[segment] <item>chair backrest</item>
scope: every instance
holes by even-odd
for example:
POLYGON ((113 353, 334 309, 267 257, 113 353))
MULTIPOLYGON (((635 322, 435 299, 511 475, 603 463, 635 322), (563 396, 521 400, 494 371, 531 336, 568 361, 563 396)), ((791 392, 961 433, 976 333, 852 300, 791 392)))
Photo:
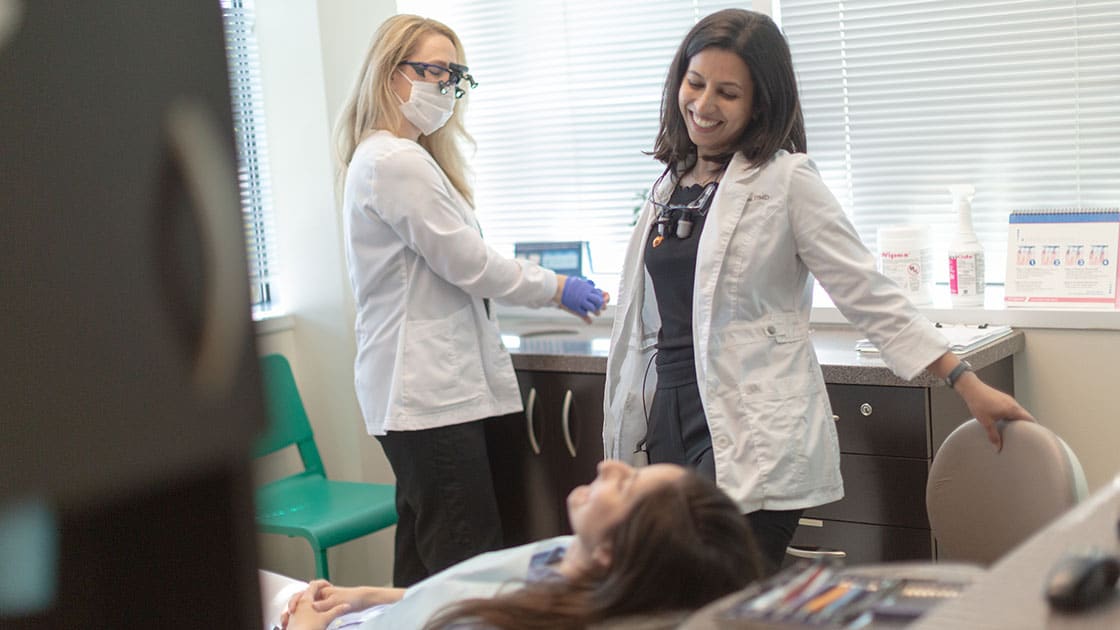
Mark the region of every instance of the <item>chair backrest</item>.
POLYGON ((260 358, 261 371, 268 425, 266 432, 255 442, 253 457, 261 457, 293 445, 297 447, 307 472, 325 476, 323 464, 315 443, 313 433, 289 363, 285 357, 279 354, 269 354, 260 358))
POLYGON ((1004 447, 998 453, 989 441, 982 425, 974 419, 961 425, 948 436, 935 455, 927 482, 926 503, 932 529, 938 544, 939 558, 973 562, 985 565, 992 563, 1085 497, 1087 486, 1079 460, 1061 438, 1040 424, 1022 421, 999 422, 1004 447))

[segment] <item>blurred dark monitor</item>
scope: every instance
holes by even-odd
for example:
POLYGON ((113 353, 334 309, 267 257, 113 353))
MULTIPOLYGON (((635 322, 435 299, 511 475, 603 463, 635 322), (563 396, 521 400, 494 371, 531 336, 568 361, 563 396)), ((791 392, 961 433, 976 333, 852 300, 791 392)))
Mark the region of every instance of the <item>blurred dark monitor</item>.
MULTIPOLYGON (((21 505, 41 505, 57 546, 53 562, 43 561, 49 579, 47 605, 23 612, 0 589, 0 627, 259 627, 248 447, 263 419, 247 287, 241 219, 237 201, 229 84, 219 0, 156 3, 149 0, 0 0, 0 188, 3 356, 5 360, 0 425, 0 524, 21 505)), ((11 544, 15 529, 0 532, 11 544)))

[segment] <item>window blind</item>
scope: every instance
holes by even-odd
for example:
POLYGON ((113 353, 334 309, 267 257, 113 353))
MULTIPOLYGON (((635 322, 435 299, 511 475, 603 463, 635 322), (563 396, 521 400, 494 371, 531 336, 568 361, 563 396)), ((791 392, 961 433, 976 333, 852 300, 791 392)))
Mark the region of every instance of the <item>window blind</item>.
POLYGON ((516 241, 589 241, 594 275, 612 293, 631 231, 635 209, 663 167, 643 151, 651 151, 657 131, 662 87, 671 58, 684 35, 699 18, 725 5, 691 0, 576 0, 544 2, 517 0, 398 0, 398 11, 434 17, 454 29, 464 44, 471 72, 480 82, 470 94, 466 123, 478 146, 471 162, 475 177, 476 207, 488 243, 510 256, 516 241))
POLYGON ((255 314, 269 310, 275 306, 274 283, 276 268, 276 252, 271 200, 271 188, 267 158, 268 150, 256 39, 254 32, 253 0, 220 0, 224 19, 231 88, 234 127, 238 157, 238 174, 247 249, 251 301, 255 314))
MULTIPOLYGON (((805 113, 809 152, 854 222, 864 242, 875 248, 877 226, 905 223, 927 223, 943 253, 958 223, 947 186, 954 183, 973 183, 977 191, 973 203, 974 226, 986 249, 988 281, 1003 282, 1008 213, 1021 208, 1115 207, 1120 201, 1120 62, 1120 3, 1110 0, 781 0, 781 23, 791 45, 805 113)), ((947 278, 947 263, 935 267, 942 282, 947 278)))

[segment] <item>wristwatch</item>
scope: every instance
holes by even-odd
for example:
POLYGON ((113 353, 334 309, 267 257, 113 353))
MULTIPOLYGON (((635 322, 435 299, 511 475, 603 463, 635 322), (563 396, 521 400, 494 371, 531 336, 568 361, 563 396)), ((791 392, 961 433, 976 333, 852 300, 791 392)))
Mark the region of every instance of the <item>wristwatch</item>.
POLYGON ((961 360, 959 364, 952 369, 945 379, 945 383, 949 388, 953 388, 955 384, 964 373, 974 371, 972 366, 967 360, 961 360))

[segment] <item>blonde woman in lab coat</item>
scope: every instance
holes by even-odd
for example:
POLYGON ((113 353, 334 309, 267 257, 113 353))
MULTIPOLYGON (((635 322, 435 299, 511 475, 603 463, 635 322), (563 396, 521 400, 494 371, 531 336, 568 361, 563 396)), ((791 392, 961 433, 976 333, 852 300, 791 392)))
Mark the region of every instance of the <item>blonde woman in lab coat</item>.
POLYGON ((523 405, 509 355, 502 343, 489 299, 535 307, 559 304, 588 321, 608 299, 586 279, 561 276, 534 264, 504 257, 483 243, 477 221, 460 146, 470 139, 460 123, 467 90, 477 84, 468 72, 462 45, 453 31, 438 21, 402 14, 387 20, 375 34, 355 85, 336 126, 336 146, 342 192, 347 262, 356 305, 355 387, 368 434, 378 437, 396 477, 397 527, 395 545, 394 584, 404 588, 461 560, 502 546, 501 529, 484 436, 484 419, 520 411, 523 405))
POLYGON ((843 498, 838 442, 823 378, 809 335, 813 273, 843 314, 880 348, 884 362, 900 377, 908 380, 927 370, 948 378, 998 447, 997 419, 1033 419, 1013 398, 981 382, 948 348, 948 342, 891 281, 877 272, 875 262, 809 158, 790 51, 779 29, 766 15, 730 8, 700 20, 682 42, 671 65, 664 90, 660 128, 653 154, 667 169, 654 186, 630 242, 622 275, 606 378, 604 441, 606 457, 630 459, 644 449, 651 463, 672 462, 695 467, 718 482, 748 516, 764 554, 778 567, 803 510, 843 498))

